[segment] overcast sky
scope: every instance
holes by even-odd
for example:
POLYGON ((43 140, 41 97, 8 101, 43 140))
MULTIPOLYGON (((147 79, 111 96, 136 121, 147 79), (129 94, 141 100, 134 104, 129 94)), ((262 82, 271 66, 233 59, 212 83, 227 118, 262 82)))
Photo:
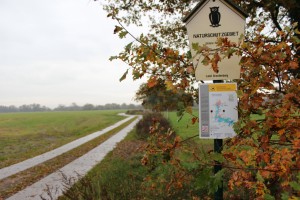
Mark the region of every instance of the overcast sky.
POLYGON ((109 57, 118 53, 127 42, 120 40, 113 32, 115 22, 109 19, 99 3, 92 0, 0 0, 0 105, 19 105, 35 103, 55 108, 58 104, 70 105, 73 101, 79 105, 87 103, 98 105, 109 103, 137 103, 132 100, 136 91, 141 82, 134 81, 130 78, 120 83, 119 79, 129 66, 119 61, 109 62, 109 57))

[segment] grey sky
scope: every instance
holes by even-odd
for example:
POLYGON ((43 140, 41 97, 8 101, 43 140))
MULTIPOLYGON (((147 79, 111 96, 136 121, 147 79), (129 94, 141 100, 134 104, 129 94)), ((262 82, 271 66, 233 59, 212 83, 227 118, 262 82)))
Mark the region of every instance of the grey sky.
POLYGON ((120 83, 119 79, 128 67, 123 63, 119 61, 110 62, 107 58, 118 53, 126 43, 113 34, 115 22, 107 18, 99 3, 90 0, 0 0, 0 105, 18 105, 34 103, 39 103, 53 108, 59 104, 70 105, 73 101, 80 105, 87 103, 97 104, 114 103, 133 103, 133 97, 141 81, 133 82, 130 78, 120 83))

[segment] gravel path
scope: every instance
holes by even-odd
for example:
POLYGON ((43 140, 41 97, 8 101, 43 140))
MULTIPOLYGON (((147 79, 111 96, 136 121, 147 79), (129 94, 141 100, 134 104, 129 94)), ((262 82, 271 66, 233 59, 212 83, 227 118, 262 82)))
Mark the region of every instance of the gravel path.
MULTIPOLYGON (((51 174, 30 186, 19 192, 7 199, 8 200, 41 200, 41 196, 45 199, 57 199, 63 192, 64 187, 63 184, 63 176, 74 182, 78 179, 78 175, 83 176, 106 156, 107 153, 114 149, 117 143, 121 141, 134 127, 141 118, 140 116, 136 120, 113 136, 101 144, 97 147, 93 149, 86 154, 70 163, 59 170, 51 174), (51 196, 47 195, 47 191, 51 191, 51 196)), ((130 117, 126 119, 127 121, 133 117, 130 117)))
MULTIPOLYGON (((91 134, 73 141, 58 148, 45 153, 13 165, 0 169, 0 180, 32 167, 51 159, 62 154, 79 146, 115 128, 119 126, 129 120, 133 118, 135 116, 129 116, 129 117, 116 123, 115 124, 104 129, 91 134)), ((120 115, 124 115, 126 114, 122 114, 120 115)))

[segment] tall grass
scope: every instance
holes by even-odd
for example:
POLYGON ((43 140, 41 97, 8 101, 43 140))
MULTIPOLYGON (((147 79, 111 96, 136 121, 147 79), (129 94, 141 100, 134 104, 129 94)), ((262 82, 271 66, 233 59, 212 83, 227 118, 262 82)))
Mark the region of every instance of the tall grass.
POLYGON ((122 111, 78 111, 74 112, 52 112, 30 113, 12 113, 0 114, 0 168, 13 164, 56 148, 71 141, 107 127, 124 118, 124 117, 116 115, 122 111))
POLYGON ((112 152, 108 154, 102 162, 97 165, 89 172, 87 176, 81 178, 80 181, 71 187, 66 184, 67 192, 58 199, 60 200, 70 200, 101 199, 142 199, 143 195, 142 181, 147 173, 147 169, 141 165, 142 153, 138 151, 142 143, 135 141, 137 137, 134 130, 129 133, 125 140, 118 144, 117 148, 112 152))

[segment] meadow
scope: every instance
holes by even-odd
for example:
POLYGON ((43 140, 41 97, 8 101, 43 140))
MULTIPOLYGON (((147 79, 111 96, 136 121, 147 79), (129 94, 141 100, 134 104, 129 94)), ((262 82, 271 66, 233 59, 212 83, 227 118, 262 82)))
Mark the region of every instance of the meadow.
MULTIPOLYGON (((199 136, 199 123, 197 122, 193 124, 192 125, 192 120, 193 116, 191 114, 185 113, 182 118, 179 117, 175 111, 171 112, 165 112, 164 115, 170 122, 176 134, 182 138, 182 140, 191 140, 196 143, 204 146, 207 148, 213 148, 213 139, 200 139, 199 136)), ((198 110, 193 110, 193 114, 194 116, 198 116, 198 110)))
MULTIPOLYGON (((171 112, 164 112, 164 117, 168 119, 170 122, 177 135, 178 135, 184 139, 195 136, 196 138, 196 135, 199 136, 199 123, 192 124, 192 120, 193 116, 187 113, 185 113, 181 119, 174 110, 171 112)), ((198 111, 194 110, 193 113, 193 115, 198 116, 198 111)))
POLYGON ((117 114, 125 111, 115 110, 108 111, 83 111, 61 112, 43 112, 21 113, 10 113, 0 114, 0 168, 2 168, 21 161, 51 150, 79 138, 87 135, 91 133, 102 129, 124 118, 125 117, 117 115, 117 114))

